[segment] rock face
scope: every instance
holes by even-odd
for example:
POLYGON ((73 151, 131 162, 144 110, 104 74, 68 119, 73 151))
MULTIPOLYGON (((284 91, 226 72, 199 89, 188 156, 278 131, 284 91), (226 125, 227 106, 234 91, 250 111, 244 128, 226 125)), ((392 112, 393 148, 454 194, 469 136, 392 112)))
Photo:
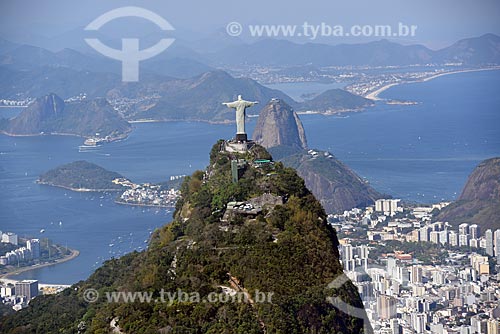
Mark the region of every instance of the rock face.
POLYGON ((437 215, 436 220, 443 221, 447 221, 455 225, 465 222, 477 224, 481 227, 483 231, 489 228, 496 229, 500 227, 500 157, 486 160, 480 163, 474 170, 469 177, 463 190, 458 200, 446 207, 437 215))
POLYGON ((283 162, 287 166, 294 168, 304 180, 306 185, 321 203, 325 209, 327 213, 340 212, 356 207, 361 207, 372 204, 374 200, 383 197, 345 165, 328 152, 312 151, 306 152, 306 137, 302 124, 294 111, 284 101, 272 100, 263 109, 260 114, 252 137, 256 142, 269 149, 272 155, 283 162))
POLYGON ((253 140, 267 148, 279 146, 285 146, 297 149, 303 149, 307 148, 307 143, 304 129, 300 120, 297 115, 287 103, 278 99, 273 99, 261 110, 253 135, 253 140))
POLYGON ((363 207, 373 204, 376 199, 385 197, 370 186, 366 181, 361 178, 344 164, 328 152, 316 151, 307 151, 283 158, 282 162, 286 165, 296 169, 298 174, 304 179, 306 185, 320 202, 325 209, 327 213, 340 212, 356 207, 363 207))
POLYGON ((131 131, 131 126, 117 114, 105 99, 101 98, 74 103, 65 103, 61 98, 54 94, 50 94, 43 97, 36 99, 34 103, 27 107, 21 114, 14 118, 9 120, 3 120, 0 130, 9 135, 29 135, 52 134, 67 134, 87 137, 91 137, 99 133, 99 137, 109 136, 113 139, 124 137, 127 133, 131 131))
POLYGON ((0 320, 0 332, 8 334, 19 333, 62 333, 108 333, 111 327, 120 329, 121 333, 335 333, 358 334, 372 332, 369 323, 362 323, 366 316, 358 311, 363 305, 356 287, 349 280, 333 289, 330 284, 343 276, 343 270, 339 260, 338 241, 335 230, 328 224, 326 213, 293 169, 285 167, 280 163, 254 164, 255 159, 271 159, 270 155, 263 147, 256 145, 243 154, 220 151, 221 141, 212 148, 209 167, 186 178, 181 188, 182 196, 177 203, 172 222, 153 232, 147 251, 129 253, 122 258, 109 260, 85 281, 81 281, 58 295, 43 295, 31 301, 27 309, 0 320), (134 302, 111 301, 106 297, 110 291, 134 292, 145 291, 152 298, 134 302), (231 181, 231 161, 235 159, 246 160, 243 174, 236 184, 231 181), (356 309, 356 316, 342 312, 331 303, 329 297, 339 298, 356 309), (96 289, 100 297, 93 303, 88 302, 88 289, 96 289), (241 203, 245 207, 234 212, 234 201, 241 203), (228 221, 222 219, 229 209, 234 213, 228 221), (262 205, 259 211, 252 205, 262 205))

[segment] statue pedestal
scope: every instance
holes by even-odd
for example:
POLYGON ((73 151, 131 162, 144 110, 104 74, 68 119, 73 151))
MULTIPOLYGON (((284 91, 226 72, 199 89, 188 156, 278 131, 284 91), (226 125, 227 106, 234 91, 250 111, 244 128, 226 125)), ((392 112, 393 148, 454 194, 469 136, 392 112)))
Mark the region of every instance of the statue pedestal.
POLYGON ((232 140, 230 141, 226 141, 224 146, 224 150, 227 152, 231 152, 244 153, 254 146, 254 142, 252 141, 242 141, 232 140))
POLYGON ((247 134, 245 133, 241 134, 237 133, 235 139, 236 142, 247 142, 247 134))

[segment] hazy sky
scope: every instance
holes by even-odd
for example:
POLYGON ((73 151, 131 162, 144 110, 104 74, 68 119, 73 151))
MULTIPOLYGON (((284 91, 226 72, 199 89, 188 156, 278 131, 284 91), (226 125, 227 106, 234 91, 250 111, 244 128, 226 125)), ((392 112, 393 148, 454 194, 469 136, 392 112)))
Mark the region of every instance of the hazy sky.
MULTIPOLYGON (((175 28, 201 34, 214 30, 224 28, 228 22, 237 21, 243 24, 301 24, 305 21, 314 24, 325 22, 332 25, 396 24, 400 22, 407 24, 418 25, 417 36, 400 41, 406 43, 421 43, 434 48, 446 46, 461 38, 476 36, 489 32, 500 34, 500 1, 496 0, 349 0, 298 1, 268 0, 237 1, 239 0, 203 1, 184 0, 178 1, 161 1, 87 0, 83 1, 63 0, 0 0, 0 30, 3 37, 14 39, 21 39, 28 35, 54 36, 85 25, 104 12, 118 7, 132 5, 143 7, 158 13, 170 22, 175 28)), ((338 38, 330 41, 334 44, 346 42, 356 42, 356 40, 338 38)), ((359 38, 359 42, 367 41, 359 38)))

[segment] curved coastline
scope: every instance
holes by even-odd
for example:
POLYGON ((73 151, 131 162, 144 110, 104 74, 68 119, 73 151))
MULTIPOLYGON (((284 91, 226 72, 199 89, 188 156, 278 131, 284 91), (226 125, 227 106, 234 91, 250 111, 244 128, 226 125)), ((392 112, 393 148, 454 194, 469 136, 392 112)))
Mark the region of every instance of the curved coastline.
POLYGON ((500 67, 494 67, 490 68, 470 69, 464 70, 452 71, 440 73, 422 79, 417 81, 405 81, 396 83, 392 83, 385 85, 370 93, 363 97, 375 101, 380 101, 385 100, 378 97, 380 94, 391 87, 403 84, 417 83, 429 81, 436 78, 447 75, 465 73, 470 72, 489 71, 496 70, 500 70, 500 67))
POLYGON ((13 280, 10 276, 15 276, 22 273, 27 272, 41 268, 47 267, 67 262, 74 259, 79 256, 80 252, 78 250, 72 249, 68 249, 72 253, 68 256, 64 257, 60 259, 57 259, 52 262, 43 263, 41 264, 23 267, 17 269, 7 273, 0 275, 0 280, 3 279, 8 279, 13 280))

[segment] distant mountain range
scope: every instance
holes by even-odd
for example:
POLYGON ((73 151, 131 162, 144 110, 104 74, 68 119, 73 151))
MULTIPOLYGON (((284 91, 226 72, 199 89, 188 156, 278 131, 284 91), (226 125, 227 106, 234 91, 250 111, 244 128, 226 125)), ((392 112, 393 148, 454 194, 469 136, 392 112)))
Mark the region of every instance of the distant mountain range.
POLYGON ((0 99, 12 99, 16 100, 43 96, 54 92, 64 100, 84 93, 90 98, 103 97, 116 102, 112 105, 128 120, 196 120, 220 122, 234 119, 232 111, 220 103, 235 99, 239 93, 248 98, 263 103, 248 112, 258 114, 263 104, 273 98, 281 99, 298 111, 332 112, 361 109, 371 105, 371 101, 339 89, 330 90, 302 103, 298 103, 281 91, 268 88, 251 79, 233 77, 224 71, 212 69, 218 66, 226 67, 253 64, 289 66, 295 71, 310 71, 320 66, 347 65, 399 65, 453 62, 476 65, 488 63, 500 63, 500 37, 489 33, 480 37, 462 40, 445 49, 434 51, 418 45, 405 46, 385 40, 371 43, 346 45, 298 44, 282 40, 263 40, 250 45, 242 43, 226 43, 231 46, 219 51, 200 53, 191 50, 181 43, 164 54, 141 63, 140 81, 135 83, 125 83, 121 81, 120 62, 93 54, 86 54, 70 49, 53 52, 34 46, 20 45, 0 39, 0 99))
POLYGON ((304 65, 309 64, 315 66, 342 66, 353 65, 357 66, 364 65, 377 66, 398 65, 460 63, 465 65, 494 64, 500 64, 500 36, 492 34, 486 34, 482 36, 461 40, 448 47, 435 51, 421 45, 403 45, 385 40, 360 44, 346 44, 332 45, 311 43, 299 44, 284 40, 266 39, 255 43, 228 47, 209 56, 210 60, 216 64, 235 65, 250 64, 284 66, 304 65))
MULTIPOLYGON (((439 50, 432 50, 422 45, 403 45, 387 40, 358 44, 343 44, 333 45, 314 43, 298 44, 287 40, 265 39, 249 44, 222 39, 223 48, 211 48, 205 45, 208 41, 195 43, 204 53, 193 51, 189 43, 177 41, 166 51, 155 57, 141 62, 141 70, 146 73, 179 78, 193 77, 218 67, 253 64, 258 65, 294 66, 330 66, 363 65, 374 66, 461 63, 465 65, 500 64, 500 35, 486 34, 479 37, 463 39, 449 46, 439 50)), ((120 74, 120 62, 103 56, 92 50, 87 53, 68 48, 55 52, 35 46, 17 44, 0 38, 0 65, 12 69, 29 70, 45 66, 61 67, 96 72, 109 72, 120 74)), ((155 40, 156 36, 149 36, 145 43, 155 40)))
MULTIPOLYGON (((126 115, 130 118, 170 120, 194 120, 221 121, 229 119, 234 120, 234 111, 221 104, 235 100, 240 93, 245 99, 266 102, 273 98, 282 99, 293 105, 297 105, 294 100, 280 91, 268 88, 251 79, 243 78, 234 78, 224 71, 219 70, 205 73, 191 79, 170 81, 164 85, 161 92, 161 97, 156 105, 144 112, 133 115, 126 115)), ((257 114, 262 106, 256 106, 247 111, 251 114, 257 114)))
POLYGON ((494 230, 500 227, 500 157, 483 160, 474 170, 469 177, 460 196, 457 201, 442 209, 434 220, 443 221, 447 221, 456 226, 464 222, 476 224, 480 226, 483 232, 489 228, 494 230))
MULTIPOLYGON (((0 66, 15 70, 28 71, 38 69, 42 67, 67 68, 75 70, 86 71, 97 73, 113 73, 119 75, 121 74, 121 63, 113 59, 97 54, 89 54, 66 48, 57 52, 53 52, 39 47, 28 45, 18 45, 0 38, 0 66)), ((188 78, 214 69, 197 59, 199 57, 188 52, 170 53, 165 52, 158 56, 140 63, 142 74, 152 74, 170 77, 181 78, 188 78)))
POLYGON ((0 132, 10 135, 29 136, 45 134, 56 134, 73 135, 85 137, 92 137, 98 135, 103 138, 107 136, 109 140, 119 139, 125 137, 131 130, 129 123, 122 119, 103 97, 101 98, 71 103, 65 103, 61 98, 54 94, 49 94, 36 100, 16 117, 11 119, 4 119, 0 120, 0 132))
POLYGON ((263 106, 273 98, 279 99, 300 111, 315 111, 324 112, 358 110, 371 105, 371 101, 339 89, 330 90, 308 101, 301 103, 295 101, 283 92, 263 86, 254 80, 246 78, 235 78, 221 70, 210 71, 189 79, 180 79, 146 74, 139 83, 123 83, 118 74, 99 72, 92 72, 61 67, 46 66, 28 71, 13 70, 0 66, 0 98, 13 98, 39 96, 55 92, 64 99, 84 93, 90 98, 104 96, 109 100, 120 99, 137 100, 129 102, 129 106, 121 112, 127 120, 196 120, 217 122, 234 119, 234 113, 220 102, 235 100, 240 93, 246 99, 259 101, 263 103, 248 110, 249 114, 258 114, 263 106))

